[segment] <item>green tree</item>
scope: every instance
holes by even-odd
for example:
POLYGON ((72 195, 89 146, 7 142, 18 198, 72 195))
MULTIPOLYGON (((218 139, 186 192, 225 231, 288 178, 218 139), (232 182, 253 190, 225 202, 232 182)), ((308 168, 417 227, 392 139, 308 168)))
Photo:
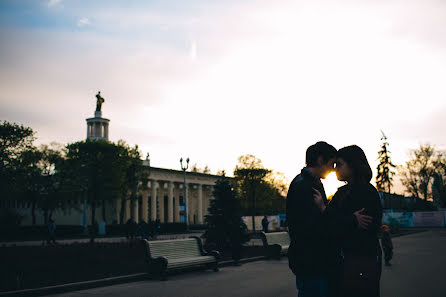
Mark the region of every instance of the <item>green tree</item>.
POLYGON ((39 205, 39 201, 42 195, 42 183, 43 185, 42 171, 39 165, 43 156, 41 152, 37 148, 33 148, 28 150, 23 153, 20 159, 20 165, 17 169, 17 173, 18 177, 17 180, 21 185, 20 192, 15 198, 31 203, 31 207, 32 225, 36 225, 36 216, 35 212, 39 205))
POLYGON ((202 169, 198 167, 197 163, 196 163, 192 165, 191 172, 202 173, 206 174, 210 174, 211 172, 210 167, 209 169, 208 165, 204 165, 206 166, 202 169))
POLYGON ((64 208, 67 196, 62 192, 61 185, 62 181, 60 172, 59 171, 64 161, 66 152, 64 147, 60 144, 54 142, 49 145, 44 144, 39 147, 37 152, 39 159, 37 164, 38 176, 36 176, 36 180, 38 183, 38 190, 36 193, 35 200, 31 202, 32 208, 32 212, 33 224, 35 224, 35 208, 36 206, 44 212, 44 222, 47 223, 52 217, 53 212, 57 209, 64 208))
POLYGON ((67 156, 62 168, 63 174, 64 192, 70 193, 76 197, 86 201, 91 210, 91 241, 94 241, 95 233, 94 229, 96 224, 96 208, 102 206, 103 208, 107 201, 115 201, 121 197, 123 187, 126 187, 126 173, 129 166, 126 159, 122 157, 122 147, 111 142, 100 140, 88 140, 72 143, 67 146, 67 156))
POLYGON ((62 160, 63 150, 60 145, 53 144, 49 145, 43 145, 38 148, 33 145, 35 139, 33 129, 21 125, 4 121, 0 126, 0 156, 1 160, 0 169, 0 188, 3 189, 2 197, 30 203, 31 207, 32 224, 36 225, 36 209, 41 209, 44 213, 44 221, 46 222, 56 208, 63 206, 62 200, 63 196, 58 193, 57 189, 60 184, 57 180, 57 173, 56 164, 60 164, 62 160))
POLYGON ((270 200, 269 198, 270 203, 264 208, 264 214, 274 214, 285 213, 286 205, 286 197, 288 189, 289 184, 288 180, 283 173, 279 172, 271 171, 266 177, 267 193, 269 193, 270 200))
POLYGON ((23 173, 20 169, 22 165, 23 154, 31 150, 35 149, 33 143, 35 139, 34 134, 36 133, 30 128, 14 123, 4 121, 0 123, 0 194, 3 199, 15 199, 19 198, 21 191, 22 193, 20 178, 23 173))
POLYGON ((433 177, 432 192, 433 200, 434 204, 438 207, 445 207, 446 205, 446 189, 442 174, 438 173, 440 172, 435 172, 433 177))
POLYGON ((144 188, 147 186, 148 176, 149 173, 147 171, 142 165, 141 154, 137 145, 132 148, 121 139, 118 143, 120 154, 121 161, 125 167, 125 179, 124 183, 121 187, 121 201, 120 222, 123 223, 125 206, 126 201, 129 200, 136 204, 139 198, 137 195, 138 191, 142 188, 144 188))
POLYGON ((379 191, 388 191, 390 194, 393 182, 393 177, 396 173, 391 169, 396 167, 392 162, 390 156, 390 152, 388 149, 389 144, 386 135, 381 130, 382 135, 381 139, 382 143, 381 145, 381 149, 378 153, 378 157, 379 163, 377 167, 376 186, 379 191))
POLYGON ((252 155, 245 155, 238 158, 239 163, 234 170, 234 176, 236 180, 238 192, 241 199, 243 208, 251 214, 253 230, 255 233, 255 215, 257 214, 258 206, 264 207, 264 197, 265 181, 264 179, 270 171, 264 168, 261 162, 261 160, 252 155))
POLYGON ((411 150, 410 153, 410 158, 403 167, 400 168, 402 179, 401 178, 402 183, 406 188, 407 192, 416 197, 420 197, 426 200, 433 198, 431 189, 432 181, 435 172, 442 169, 441 164, 445 162, 442 159, 442 153, 435 150, 435 148, 429 145, 420 145, 419 149, 411 150))
POLYGON ((276 173, 271 170, 264 168, 260 159, 252 155, 243 155, 238 158, 238 164, 234 171, 234 175, 237 185, 237 190, 238 194, 241 199, 242 207, 244 211, 251 214, 253 223, 254 225, 254 216, 275 213, 284 211, 285 203, 284 198, 286 194, 287 187, 287 183, 284 175, 280 173, 276 173))
POLYGON ((240 200, 237 196, 237 193, 231 184, 229 179, 224 176, 222 176, 215 184, 213 193, 214 199, 211 200, 209 209, 208 210, 209 214, 205 216, 205 221, 207 228, 203 237, 206 238, 206 246, 214 246, 220 251, 222 251, 229 247, 233 250, 233 256, 236 260, 239 258, 238 252, 241 247, 241 245, 249 240, 246 226, 241 218, 242 214, 241 211, 240 200))
POLYGON ((436 170, 433 177, 432 191, 434 203, 440 207, 446 207, 446 153, 442 150, 438 155, 437 159, 435 163, 436 170))

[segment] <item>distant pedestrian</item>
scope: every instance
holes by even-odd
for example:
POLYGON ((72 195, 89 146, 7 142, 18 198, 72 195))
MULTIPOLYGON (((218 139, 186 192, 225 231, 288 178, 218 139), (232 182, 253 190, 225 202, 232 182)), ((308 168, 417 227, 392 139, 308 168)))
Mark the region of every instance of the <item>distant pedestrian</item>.
POLYGON ((155 224, 155 230, 156 234, 160 234, 161 232, 161 223, 159 219, 156 219, 155 224))
POLYGON ((391 266, 390 260, 393 258, 393 245, 390 234, 390 230, 388 226, 386 225, 382 225, 381 227, 382 233, 381 244, 383 249, 384 255, 385 265, 387 266, 391 266))
POLYGON ((156 238, 156 226, 154 221, 150 220, 148 224, 149 236, 149 240, 157 239, 156 238))
POLYGON ((269 222, 267 216, 265 215, 261 222, 262 226, 263 232, 268 233, 268 228, 269 222))
POLYGON ((132 240, 134 239, 136 234, 137 228, 137 223, 131 218, 129 218, 126 223, 126 238, 132 240))
POLYGON ((141 237, 141 239, 145 239, 147 238, 148 224, 143 220, 141 220, 138 224, 138 232, 141 237))
POLYGON ((50 219, 48 223, 48 237, 47 242, 48 244, 52 243, 54 244, 56 243, 55 238, 56 225, 54 220, 52 219, 50 219))

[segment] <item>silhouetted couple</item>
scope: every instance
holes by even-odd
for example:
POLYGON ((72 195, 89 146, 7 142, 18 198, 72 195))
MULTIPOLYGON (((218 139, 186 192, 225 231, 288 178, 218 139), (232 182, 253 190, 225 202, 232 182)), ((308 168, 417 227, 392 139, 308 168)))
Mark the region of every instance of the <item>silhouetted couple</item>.
POLYGON ((296 284, 298 291, 298 297, 331 297, 335 296, 350 297, 379 296, 379 281, 381 270, 381 250, 378 238, 378 232, 381 225, 382 210, 378 193, 374 186, 370 184, 372 172, 363 150, 355 145, 342 148, 338 151, 326 142, 317 142, 306 150, 306 165, 290 184, 287 196, 286 214, 291 243, 288 253, 289 265, 296 277, 296 284), (337 179, 347 183, 340 188, 328 203, 321 179, 325 179, 331 171, 336 171, 337 179))

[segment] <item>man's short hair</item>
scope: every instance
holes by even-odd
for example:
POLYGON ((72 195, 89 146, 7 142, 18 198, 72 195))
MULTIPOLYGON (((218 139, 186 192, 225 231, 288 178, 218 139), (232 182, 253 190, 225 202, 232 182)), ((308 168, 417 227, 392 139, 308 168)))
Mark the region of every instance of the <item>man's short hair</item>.
POLYGON ((309 147, 308 148, 306 152, 306 166, 309 167, 316 167, 318 166, 317 161, 320 155, 325 163, 331 160, 329 159, 336 158, 337 153, 337 150, 331 145, 325 142, 321 141, 314 144, 309 147))

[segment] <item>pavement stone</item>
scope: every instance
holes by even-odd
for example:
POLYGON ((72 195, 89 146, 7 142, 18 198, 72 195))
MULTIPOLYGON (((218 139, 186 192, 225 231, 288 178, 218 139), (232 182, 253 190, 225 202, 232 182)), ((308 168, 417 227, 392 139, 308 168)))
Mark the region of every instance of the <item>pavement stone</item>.
MULTIPOLYGON (((287 258, 283 258, 279 261, 275 260, 251 262, 238 267, 232 266, 222 268, 219 272, 201 271, 174 275, 164 282, 153 280, 147 280, 56 295, 62 297, 93 296, 142 296, 175 297, 179 296, 192 297, 203 297, 207 296, 220 297, 228 296, 235 297, 263 297, 296 296, 297 292, 295 288, 294 275, 289 271, 287 258)), ((381 282, 381 297, 446 297, 446 283, 443 278, 446 273, 446 229, 436 229, 428 231, 395 238, 393 239, 395 250, 393 266, 384 268, 381 282)))

